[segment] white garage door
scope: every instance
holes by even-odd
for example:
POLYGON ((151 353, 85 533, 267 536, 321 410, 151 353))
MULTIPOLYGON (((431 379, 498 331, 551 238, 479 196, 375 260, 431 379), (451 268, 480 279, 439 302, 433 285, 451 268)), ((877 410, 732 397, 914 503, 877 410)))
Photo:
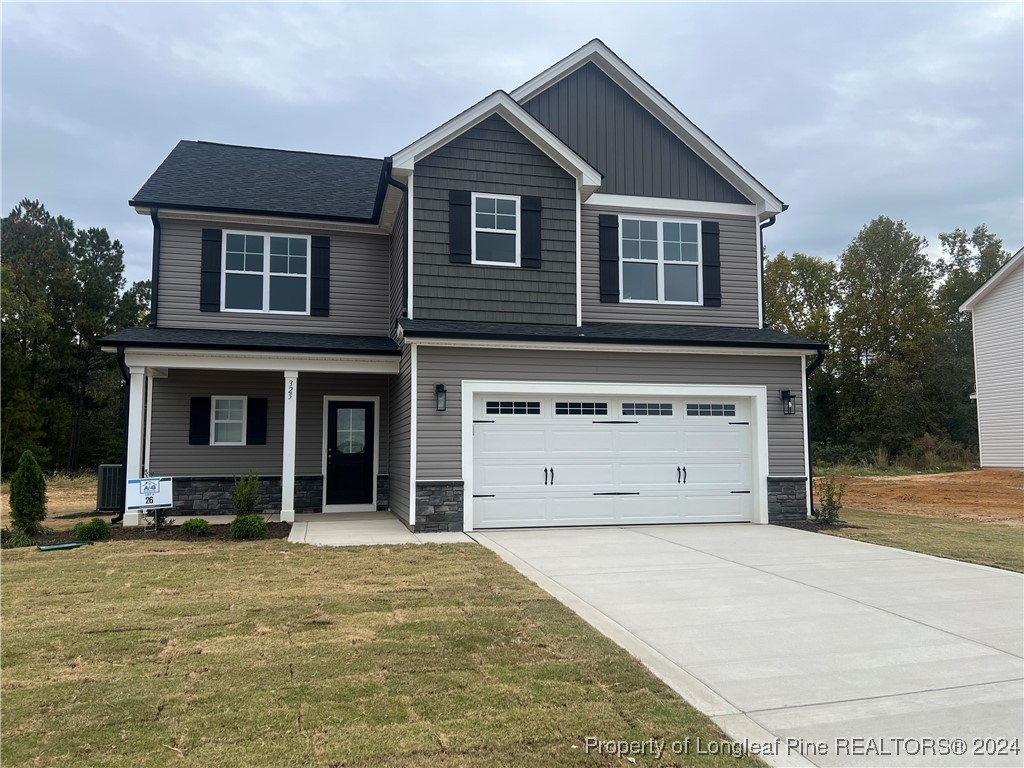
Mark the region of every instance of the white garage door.
POLYGON ((754 513, 751 407, 749 398, 665 398, 498 395, 477 395, 474 404, 473 445, 473 523, 475 528, 619 524, 750 521, 754 513))

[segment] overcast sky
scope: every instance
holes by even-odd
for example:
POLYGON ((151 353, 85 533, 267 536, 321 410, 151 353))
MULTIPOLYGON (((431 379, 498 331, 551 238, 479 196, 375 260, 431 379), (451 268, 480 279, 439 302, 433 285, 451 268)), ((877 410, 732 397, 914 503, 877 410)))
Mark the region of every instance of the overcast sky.
POLYGON ((796 251, 835 258, 867 221, 880 214, 903 219, 938 252, 938 232, 985 223, 1012 252, 1024 244, 1024 76, 1022 4, 999 4, 434 4, 217 4, 5 4, 2 21, 2 206, 5 215, 24 197, 35 198, 80 226, 104 226, 125 245, 128 280, 149 278, 151 224, 125 204, 180 138, 377 157, 390 155, 496 89, 511 90, 594 37, 599 37, 755 176, 792 207, 765 236, 769 252, 796 251))

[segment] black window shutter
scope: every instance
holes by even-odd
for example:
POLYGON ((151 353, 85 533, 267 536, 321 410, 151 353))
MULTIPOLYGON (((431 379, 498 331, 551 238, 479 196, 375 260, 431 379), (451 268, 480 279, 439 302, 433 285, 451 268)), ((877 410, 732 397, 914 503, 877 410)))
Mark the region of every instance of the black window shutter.
POLYGON ((472 200, 470 191, 456 190, 450 190, 449 197, 449 221, 450 263, 471 264, 472 244, 472 200))
POLYGON ((247 403, 246 445, 265 445, 267 441, 267 398, 248 398, 247 403))
POLYGON ((617 215, 611 214, 599 214, 599 268, 600 302, 605 303, 619 303, 619 249, 618 238, 619 220, 617 215))
POLYGON ((530 196, 523 196, 520 201, 520 208, 521 220, 520 233, 522 240, 520 246, 521 268, 539 269, 542 267, 542 227, 541 220, 542 202, 540 197, 530 196))
POLYGON ((219 312, 221 301, 221 265, 222 243, 222 230, 203 228, 202 233, 200 296, 200 310, 204 312, 219 312))
POLYGON ((722 298, 721 291, 720 242, 719 223, 715 221, 701 221, 703 276, 703 305, 710 307, 720 307, 722 298))
POLYGON ((313 236, 311 240, 310 287, 310 315, 315 316, 329 316, 330 254, 330 236, 313 236))
POLYGON ((190 400, 189 445, 210 445, 211 397, 192 397, 190 400))

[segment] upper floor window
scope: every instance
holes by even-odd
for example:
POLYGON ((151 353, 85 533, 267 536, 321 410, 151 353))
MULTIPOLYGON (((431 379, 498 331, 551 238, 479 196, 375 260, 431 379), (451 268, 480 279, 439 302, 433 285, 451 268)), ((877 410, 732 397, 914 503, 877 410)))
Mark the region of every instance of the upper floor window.
POLYGON ((701 255, 699 222, 672 219, 632 218, 622 217, 620 221, 620 280, 622 301, 697 304, 701 303, 701 255))
POLYGON ((473 207, 472 263, 508 266, 520 266, 520 198, 513 196, 474 193, 472 197, 473 207))
POLYGON ((309 272, 310 237, 243 232, 224 232, 224 244, 222 294, 222 310, 236 311, 308 314, 310 289, 309 272))

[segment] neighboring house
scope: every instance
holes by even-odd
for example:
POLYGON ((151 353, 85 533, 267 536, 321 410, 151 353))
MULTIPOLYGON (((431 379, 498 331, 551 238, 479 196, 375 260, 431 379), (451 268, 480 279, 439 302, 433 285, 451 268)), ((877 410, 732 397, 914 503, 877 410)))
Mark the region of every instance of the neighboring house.
POLYGON ((978 415, 980 462, 982 467, 1024 467, 1024 248, 1022 248, 959 308, 972 314, 974 342, 976 393, 978 415))
POLYGON ((764 328, 762 309, 761 233, 786 206, 600 42, 595 40, 509 94, 500 90, 389 158, 378 160, 181 141, 130 203, 154 222, 152 327, 121 331, 105 340, 131 377, 126 475, 173 476, 176 508, 187 513, 229 512, 232 476, 252 470, 263 476, 266 499, 289 521, 297 512, 389 509, 414 530, 468 530, 492 527, 777 520, 807 515, 806 367, 818 363, 826 345, 764 328))

